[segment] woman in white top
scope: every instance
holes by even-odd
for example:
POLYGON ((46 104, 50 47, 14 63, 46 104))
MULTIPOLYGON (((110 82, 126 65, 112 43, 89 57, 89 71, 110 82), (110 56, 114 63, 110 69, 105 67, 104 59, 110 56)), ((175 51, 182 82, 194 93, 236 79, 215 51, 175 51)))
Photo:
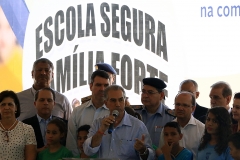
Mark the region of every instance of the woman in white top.
POLYGON ((16 95, 13 91, 9 91, 5 90, 7 91, 2 91, 0 94, 0 159, 9 160, 15 160, 13 159, 22 160, 35 160, 36 158, 36 141, 34 132, 33 128, 29 125, 25 124, 21 122, 16 119, 20 114, 20 104, 18 99, 16 95))

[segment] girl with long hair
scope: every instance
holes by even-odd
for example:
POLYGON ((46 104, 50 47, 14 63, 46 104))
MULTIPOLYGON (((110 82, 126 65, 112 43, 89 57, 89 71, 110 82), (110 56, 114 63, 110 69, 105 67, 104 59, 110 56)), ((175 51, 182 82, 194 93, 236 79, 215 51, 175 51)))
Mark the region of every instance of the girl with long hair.
POLYGON ((232 160, 228 146, 228 138, 231 134, 232 133, 231 128, 231 120, 230 115, 227 110, 223 107, 215 107, 213 108, 212 108, 208 111, 205 125, 205 129, 203 137, 202 137, 200 145, 198 149, 197 158, 199 160, 232 160))
POLYGON ((66 125, 65 124, 62 120, 58 119, 54 119, 50 121, 47 126, 46 136, 47 144, 48 147, 40 152, 38 155, 37 160, 58 160, 64 158, 69 158, 73 157, 72 153, 65 147, 60 143, 65 139, 67 131, 66 125))

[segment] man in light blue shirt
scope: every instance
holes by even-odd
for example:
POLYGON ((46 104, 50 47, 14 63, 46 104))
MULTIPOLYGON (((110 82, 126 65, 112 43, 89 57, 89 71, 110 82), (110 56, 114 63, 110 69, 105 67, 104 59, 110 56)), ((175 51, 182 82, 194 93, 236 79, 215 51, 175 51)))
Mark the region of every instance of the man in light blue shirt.
POLYGON ((166 85, 161 79, 157 78, 145 78, 141 81, 143 81, 143 86, 142 90, 141 99, 143 106, 144 107, 140 110, 136 110, 140 115, 141 113, 142 119, 147 128, 149 133, 150 133, 151 139, 155 149, 156 149, 159 143, 159 136, 161 133, 162 129, 166 123, 172 121, 175 117, 168 112, 170 110, 166 105, 162 103, 163 98, 164 99, 165 95, 163 90, 166 88, 166 85))
POLYGON ((109 86, 109 77, 108 73, 102 70, 98 70, 94 72, 93 73, 91 77, 90 90, 92 91, 92 95, 91 100, 75 108, 72 113, 68 122, 68 130, 66 147, 70 150, 71 150, 74 155, 77 156, 80 154, 77 145, 77 129, 81 126, 86 124, 91 125, 95 119, 109 115, 109 111, 104 104, 104 99, 103 92, 106 87, 109 86))
POLYGON ((123 160, 154 159, 154 153, 151 147, 152 145, 150 137, 146 127, 143 122, 125 112, 125 98, 126 98, 124 89, 120 86, 116 85, 113 85, 106 88, 104 92, 105 104, 110 111, 110 115, 95 120, 89 132, 88 137, 84 144, 84 152, 89 156, 96 154, 98 158, 117 158, 123 160), (107 131, 110 125, 111 123, 114 129, 110 135, 107 131), (116 118, 112 115, 113 111, 118 113, 116 118))
POLYGON ((51 116, 47 119, 41 118, 37 113, 37 117, 39 124, 42 136, 42 138, 45 146, 46 144, 46 137, 45 134, 46 136, 46 131, 47 125, 52 119, 52 115, 49 115, 51 116))

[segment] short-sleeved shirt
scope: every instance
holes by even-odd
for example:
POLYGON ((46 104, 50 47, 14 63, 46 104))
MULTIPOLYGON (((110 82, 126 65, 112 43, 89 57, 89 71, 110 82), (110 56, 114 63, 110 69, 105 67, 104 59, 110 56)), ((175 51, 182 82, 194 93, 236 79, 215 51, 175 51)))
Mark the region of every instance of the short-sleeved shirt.
POLYGON ((38 154, 37 159, 38 160, 58 160, 64 158, 72 158, 73 156, 71 152, 72 151, 69 151, 66 147, 62 146, 61 147, 58 151, 51 153, 48 148, 45 149, 38 154))
POLYGON ((230 154, 230 150, 228 147, 221 155, 217 155, 219 154, 215 151, 215 145, 213 145, 207 144, 207 145, 203 150, 199 151, 198 150, 197 156, 197 160, 233 160, 233 159, 230 154))
POLYGON ((7 132, 9 138, 9 142, 3 140, 5 135, 6 134, 2 128, 0 128, 0 159, 9 160, 15 159, 20 160, 24 160, 25 158, 24 150, 26 145, 37 145, 37 144, 33 128, 32 127, 32 126, 25 124, 19 121, 18 120, 18 124, 11 130, 7 132))
MULTIPOLYGON (((185 148, 175 157, 172 157, 172 160, 193 160, 193 156, 192 152, 185 148)), ((159 160, 165 160, 165 158, 163 154, 159 156, 158 159, 159 160)))
MULTIPOLYGON (((32 117, 37 114, 37 111, 35 106, 34 105, 34 96, 36 92, 36 91, 33 87, 31 88, 30 88, 21 92, 17 93, 18 98, 20 102, 21 112, 19 118, 18 116, 18 120, 22 121, 23 120, 32 117)), ((61 118, 65 120, 68 120, 72 111, 72 108, 67 98, 62 94, 56 91, 55 92, 55 105, 52 111, 52 115, 61 118)))
POLYGON ((149 117, 149 115, 145 107, 141 110, 137 110, 138 113, 142 115, 142 120, 146 126, 150 135, 152 142, 152 143, 154 146, 158 146, 159 142, 159 140, 162 129, 166 123, 171 121, 175 118, 174 117, 166 112, 167 109, 169 109, 167 106, 161 103, 156 112, 157 113, 155 113, 149 117))

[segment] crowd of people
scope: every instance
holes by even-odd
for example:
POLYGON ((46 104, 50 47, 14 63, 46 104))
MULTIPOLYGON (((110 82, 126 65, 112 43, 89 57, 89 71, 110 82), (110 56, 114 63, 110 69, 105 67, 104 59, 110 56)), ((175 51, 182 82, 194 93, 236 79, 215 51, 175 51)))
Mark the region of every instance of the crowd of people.
POLYGON ((233 95, 233 107, 229 106, 232 96, 232 91, 230 85, 224 81, 217 82, 211 86, 211 90, 209 94, 211 107, 210 109, 199 105, 196 101, 200 94, 198 90, 198 84, 193 80, 189 79, 185 80, 180 84, 179 89, 174 100, 174 111, 164 104, 165 94, 164 90, 167 86, 161 79, 149 77, 142 80, 143 84, 141 94, 141 107, 133 108, 128 101, 124 88, 114 84, 116 73, 113 67, 105 63, 96 64, 96 70, 92 73, 89 85, 92 94, 80 100, 74 99, 71 105, 67 98, 62 94, 50 88, 54 73, 54 67, 51 61, 45 58, 40 58, 33 63, 32 76, 34 82, 31 88, 18 93, 7 90, 0 92, 0 159, 10 160, 14 159, 21 160, 57 160, 65 158, 93 158, 131 160, 136 160, 140 159, 147 160, 230 160, 240 160, 240 92, 233 95))

